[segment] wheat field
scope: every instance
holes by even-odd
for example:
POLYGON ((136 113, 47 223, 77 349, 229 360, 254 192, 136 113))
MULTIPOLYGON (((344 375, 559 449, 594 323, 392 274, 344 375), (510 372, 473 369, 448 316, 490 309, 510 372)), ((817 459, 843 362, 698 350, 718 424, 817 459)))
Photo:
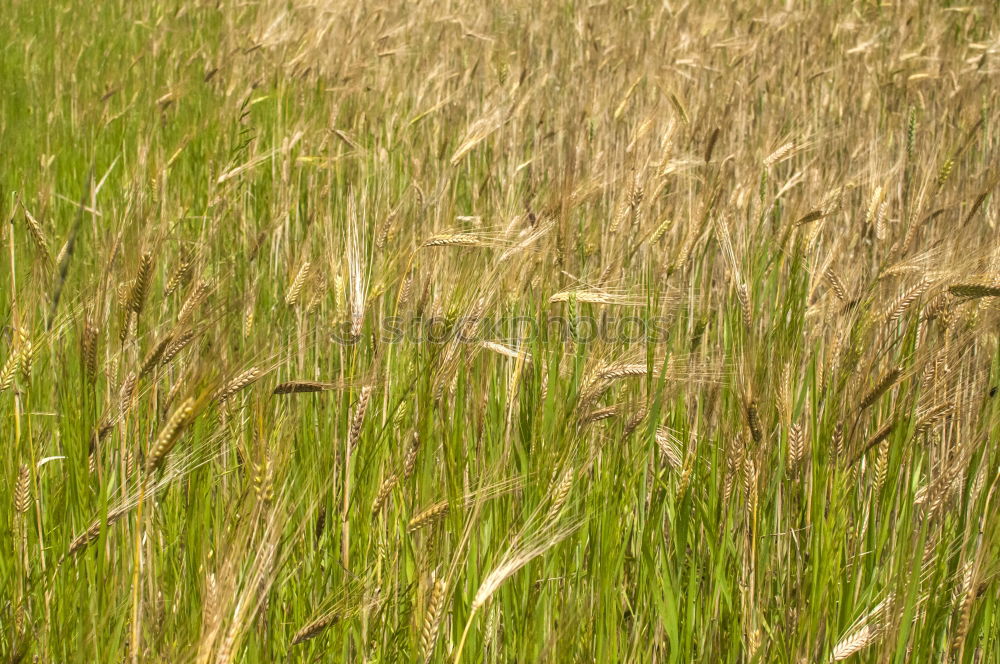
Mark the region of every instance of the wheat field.
POLYGON ((1000 661, 1000 395, 1000 204, 1000 7, 992 0, 719 1, 223 0, 0 0, 0 614, 0 662, 301 662, 986 663, 1000 661))

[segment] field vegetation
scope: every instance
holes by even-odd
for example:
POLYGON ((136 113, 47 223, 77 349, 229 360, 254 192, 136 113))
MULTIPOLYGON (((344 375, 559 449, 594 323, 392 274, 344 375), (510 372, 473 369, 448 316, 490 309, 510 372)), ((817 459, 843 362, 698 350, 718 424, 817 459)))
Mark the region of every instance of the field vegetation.
POLYGON ((1000 348, 1000 161, 1000 10, 994 1, 732 1, 190 0, 0 0, 0 662, 479 662, 984 663, 1000 661, 1000 348))

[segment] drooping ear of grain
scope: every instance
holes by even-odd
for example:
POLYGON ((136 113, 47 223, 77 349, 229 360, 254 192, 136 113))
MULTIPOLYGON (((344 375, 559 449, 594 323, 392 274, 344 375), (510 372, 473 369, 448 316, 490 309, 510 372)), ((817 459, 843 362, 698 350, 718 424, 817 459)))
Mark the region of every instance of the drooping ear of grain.
POLYGON ((967 282, 950 285, 948 289, 950 293, 956 296, 969 298, 1000 297, 1000 284, 992 282, 967 282))
POLYGON ((333 389, 333 384, 314 381, 298 380, 293 380, 282 383, 276 386, 273 391, 273 394, 277 395, 318 392, 333 389))
POLYGON ((336 623, 339 617, 337 613, 331 611, 311 621, 298 630, 293 636, 291 641, 291 645, 296 645, 315 637, 331 626, 336 623))

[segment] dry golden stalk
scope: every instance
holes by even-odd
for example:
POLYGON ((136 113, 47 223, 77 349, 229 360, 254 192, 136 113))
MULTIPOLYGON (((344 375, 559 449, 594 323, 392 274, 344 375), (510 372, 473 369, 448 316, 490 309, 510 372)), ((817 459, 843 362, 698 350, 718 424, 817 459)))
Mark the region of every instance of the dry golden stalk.
POLYGON ((894 385, 902 372, 901 367, 894 367, 881 377, 876 385, 862 399, 858 407, 858 411, 863 411, 872 405, 888 390, 894 385))
POLYGON ((260 377, 261 373, 258 367, 253 367, 243 372, 231 380, 218 391, 215 400, 220 403, 225 403, 228 399, 254 382, 260 377))
POLYGON ((138 316, 141 312, 145 302, 152 278, 153 268, 153 257, 152 253, 147 251, 142 255, 136 277, 129 295, 128 302, 128 308, 138 316))
POLYGON ((309 261, 304 261, 295 276, 286 294, 286 304, 291 307, 296 306, 299 300, 301 290, 310 272, 311 264, 309 261))
POLYGON ((279 384, 273 389, 273 394, 278 395, 289 394, 319 392, 334 389, 334 384, 315 381, 298 380, 294 380, 279 384))
POLYGON ((296 645, 315 637, 335 623, 339 617, 335 611, 330 611, 307 624, 296 632, 291 641, 291 645, 296 645))
POLYGON ((446 501, 441 501, 418 513, 410 520, 407 526, 407 532, 411 533, 428 526, 432 525, 441 520, 449 513, 449 503, 446 501))
POLYGON ((436 641, 442 615, 446 587, 444 579, 436 579, 430 597, 421 632, 421 658, 425 663, 430 660, 436 641))
POLYGON ((948 290, 953 295, 961 297, 975 298, 990 297, 1000 297, 1000 284, 992 280, 989 282, 982 282, 978 283, 974 282, 960 283, 949 286, 948 290))
POLYGON ((146 473, 148 474, 156 470, 174 446, 182 430, 191 420, 194 410, 194 399, 188 398, 178 407, 162 429, 151 447, 146 463, 146 473))

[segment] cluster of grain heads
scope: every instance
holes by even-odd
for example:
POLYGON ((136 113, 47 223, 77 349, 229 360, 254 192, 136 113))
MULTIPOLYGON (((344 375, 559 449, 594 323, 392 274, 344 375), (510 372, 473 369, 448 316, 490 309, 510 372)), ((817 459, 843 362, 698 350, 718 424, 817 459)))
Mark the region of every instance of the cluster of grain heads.
POLYGON ((16 104, 0 102, 0 127, 24 127, 4 134, 6 179, 23 194, 0 196, 6 322, 0 331, 0 426, 6 433, 11 564, 0 566, 11 587, 0 608, 29 646, 0 635, 13 661, 60 661, 70 643, 94 659, 215 663, 322 659, 332 653, 350 661, 767 661, 994 661, 998 530, 992 503, 996 476, 998 265, 995 246, 996 61, 987 1, 942 9, 931 3, 817 3, 789 13, 752 1, 743 9, 696 3, 623 11, 614 3, 517 3, 498 12, 457 2, 443 21, 421 3, 366 12, 361 3, 228 3, 167 13, 117 2, 95 22, 88 12, 35 16, 27 3, 12 3, 0 23, 8 31, 16 104), (434 344, 408 333, 433 319, 474 340, 434 344), (803 57, 814 34, 834 34, 839 58, 803 57), (657 325, 655 338, 613 334, 622 320, 657 325), (101 59, 132 64, 129 77, 100 76, 101 59), (397 342, 386 341, 390 317, 410 326, 397 342), (541 325, 530 339, 520 335, 523 316, 541 325), (77 564, 48 564, 67 547, 77 564), (108 125, 95 138, 80 119, 108 125), (148 96, 143 81, 169 86, 148 96))
POLYGON ((454 656, 455 661, 461 661, 461 655, 469 630, 476 615, 505 582, 527 564, 545 553, 568 537, 583 524, 579 522, 572 522, 565 526, 549 521, 535 531, 518 533, 510 545, 493 568, 483 579, 472 601, 470 613, 454 656))

